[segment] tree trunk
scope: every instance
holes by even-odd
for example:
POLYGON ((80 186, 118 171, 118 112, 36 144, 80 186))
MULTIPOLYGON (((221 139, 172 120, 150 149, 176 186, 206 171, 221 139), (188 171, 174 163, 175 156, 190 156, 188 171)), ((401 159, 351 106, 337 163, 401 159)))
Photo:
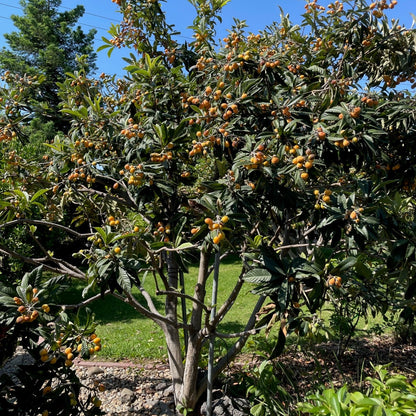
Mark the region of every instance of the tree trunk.
MULTIPOLYGON (((162 323, 162 328, 164 332, 167 346, 168 357, 172 380, 175 402, 176 406, 178 403, 178 399, 180 396, 182 388, 184 373, 182 352, 179 331, 177 326, 162 323)), ((168 276, 169 290, 178 290, 178 266, 174 258, 174 253, 168 253, 167 258, 168 276)), ((165 301, 165 313, 167 318, 171 321, 177 323, 177 313, 178 297, 174 295, 168 294, 165 301)))
POLYGON ((200 263, 199 268, 198 281, 195 287, 194 296, 199 302, 194 302, 192 306, 192 313, 190 325, 188 349, 186 356, 183 384, 180 401, 181 405, 187 409, 194 409, 199 398, 198 389, 198 367, 202 345, 203 337, 201 331, 201 326, 203 310, 203 305, 205 298, 206 290, 205 290, 209 264, 210 252, 201 251, 200 256, 200 263))

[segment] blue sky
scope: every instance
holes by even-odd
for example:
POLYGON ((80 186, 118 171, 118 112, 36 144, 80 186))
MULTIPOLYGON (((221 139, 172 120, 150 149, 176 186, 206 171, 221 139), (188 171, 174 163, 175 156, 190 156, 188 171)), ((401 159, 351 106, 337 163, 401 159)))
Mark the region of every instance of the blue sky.
MULTIPOLYGON (((249 31, 257 32, 274 21, 278 21, 280 14, 279 5, 288 14, 293 22, 299 23, 304 12, 305 0, 233 0, 223 8, 223 23, 217 30, 218 38, 224 37, 226 30, 231 27, 234 17, 247 21, 249 31)), ((98 30, 96 37, 96 47, 101 46, 101 36, 107 36, 107 31, 111 23, 119 23, 121 16, 116 5, 109 0, 62 0, 61 10, 72 8, 78 4, 84 5, 86 12, 79 22, 86 32, 93 27, 98 30)), ((178 31, 182 32, 182 36, 178 40, 191 40, 191 32, 186 28, 192 24, 195 13, 192 5, 186 0, 167 0, 163 5, 169 23, 174 23, 178 31)), ((0 0, 0 47, 6 46, 3 34, 15 30, 9 15, 21 13, 19 0, 0 0)), ((97 62, 100 72, 115 73, 122 76, 124 63, 122 56, 128 54, 123 51, 116 51, 109 60, 105 51, 99 53, 97 62)), ((416 14, 416 0, 398 0, 396 7, 389 12, 389 17, 399 19, 402 25, 410 27, 413 21, 411 13, 416 14)), ((325 0, 319 0, 318 4, 326 5, 333 1, 325 0)))

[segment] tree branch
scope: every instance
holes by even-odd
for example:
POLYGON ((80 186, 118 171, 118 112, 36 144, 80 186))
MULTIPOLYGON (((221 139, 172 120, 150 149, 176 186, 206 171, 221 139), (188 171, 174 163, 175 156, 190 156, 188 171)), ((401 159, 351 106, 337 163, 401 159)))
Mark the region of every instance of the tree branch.
POLYGON ((173 291, 160 291, 160 290, 156 292, 156 295, 171 295, 176 296, 180 298, 184 298, 189 300, 198 304, 203 308, 206 313, 210 313, 210 308, 207 307, 204 303, 193 297, 184 293, 172 290, 173 291))
POLYGON ((77 238, 87 238, 93 234, 91 233, 80 233, 66 226, 60 224, 47 221, 43 220, 35 220, 23 218, 21 219, 17 219, 6 223, 0 224, 0 229, 21 224, 41 225, 48 227, 53 227, 64 231, 71 234, 77 238))
POLYGON ((58 259, 54 259, 53 257, 33 258, 25 256, 1 245, 0 246, 0 253, 17 259, 28 264, 31 264, 35 266, 43 265, 46 270, 59 274, 63 274, 79 279, 85 280, 85 274, 80 271, 74 267, 66 264, 66 262, 58 259), (48 262, 52 262, 56 263, 58 267, 48 265, 48 262))

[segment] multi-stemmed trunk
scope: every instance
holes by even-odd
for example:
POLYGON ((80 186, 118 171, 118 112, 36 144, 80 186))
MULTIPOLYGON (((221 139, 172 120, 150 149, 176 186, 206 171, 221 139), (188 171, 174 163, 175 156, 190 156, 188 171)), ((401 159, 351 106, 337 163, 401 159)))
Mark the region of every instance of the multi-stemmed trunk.
MULTIPOLYGON (((200 378, 199 364, 201 353, 205 338, 215 332, 216 322, 212 327, 208 324, 210 307, 205 305, 206 285, 209 274, 210 251, 201 251, 198 278, 193 295, 191 317, 187 329, 188 336, 185 357, 183 357, 180 340, 178 318, 178 267, 173 256, 168 255, 167 260, 169 285, 171 289, 167 295, 165 303, 165 314, 169 321, 158 322, 164 332, 165 336, 175 399, 175 403, 178 409, 190 411, 195 409, 198 402, 205 392, 207 387, 207 376, 200 378)), ((244 331, 235 344, 231 347, 226 356, 219 360, 212 371, 215 378, 241 350, 255 325, 255 315, 261 307, 263 299, 259 300, 244 331)))

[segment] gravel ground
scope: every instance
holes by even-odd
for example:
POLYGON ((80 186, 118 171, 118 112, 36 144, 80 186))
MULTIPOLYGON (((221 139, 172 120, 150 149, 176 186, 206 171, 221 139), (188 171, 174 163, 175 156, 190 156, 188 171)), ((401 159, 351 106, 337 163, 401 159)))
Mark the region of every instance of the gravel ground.
POLYGON ((169 416, 174 415, 174 403, 168 367, 165 365, 156 365, 150 364, 142 366, 125 363, 82 363, 78 362, 76 364, 76 371, 79 377, 84 384, 91 387, 98 384, 103 384, 106 390, 97 394, 102 403, 101 408, 109 415, 113 416, 120 415, 169 416))

